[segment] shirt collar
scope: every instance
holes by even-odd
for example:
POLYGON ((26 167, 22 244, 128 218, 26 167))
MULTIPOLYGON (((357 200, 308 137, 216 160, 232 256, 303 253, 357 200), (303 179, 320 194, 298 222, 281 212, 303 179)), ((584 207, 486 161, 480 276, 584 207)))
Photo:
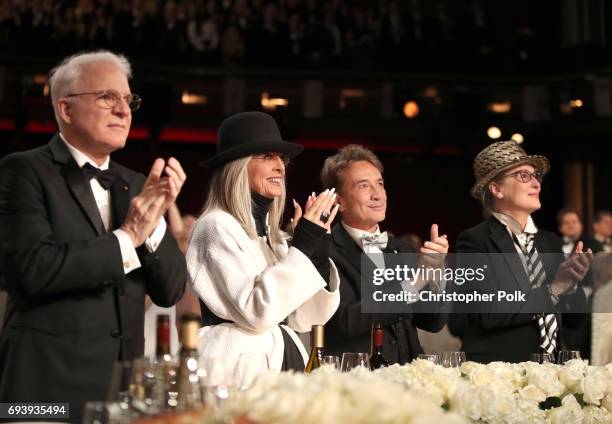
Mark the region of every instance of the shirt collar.
POLYGON ((352 239, 356 242, 359 247, 363 249, 362 240, 363 235, 376 235, 381 234, 379 226, 377 226, 376 231, 373 233, 368 232, 348 226, 343 220, 341 223, 344 228, 352 239))
POLYGON ((108 170, 109 166, 110 157, 108 156, 103 164, 99 166, 91 159, 84 153, 79 150, 68 142, 60 131, 60 137, 77 163, 79 167, 83 167, 87 162, 94 167, 103 170, 108 170))
POLYGON ((529 216, 526 226, 524 230, 522 229, 520 224, 515 219, 508 215, 501 213, 496 212, 492 212, 492 215, 514 235, 518 236, 524 233, 537 234, 538 230, 531 216, 529 216))

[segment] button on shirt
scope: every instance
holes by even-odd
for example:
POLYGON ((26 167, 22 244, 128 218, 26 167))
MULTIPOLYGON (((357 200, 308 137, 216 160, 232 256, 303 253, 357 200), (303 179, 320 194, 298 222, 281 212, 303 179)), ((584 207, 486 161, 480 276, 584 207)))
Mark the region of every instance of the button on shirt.
MULTIPOLYGON (((117 229, 112 231, 118 240, 125 274, 142 267, 135 248, 129 235, 123 229, 117 229)), ((118 223, 112 223, 111 200, 110 191, 106 190, 101 186, 96 178, 92 178, 89 182, 100 214, 101 219, 106 231, 110 231, 113 226, 118 223)), ((69 143, 60 132, 61 138, 80 168, 87 163, 94 167, 103 170, 107 170, 109 166, 109 156, 102 165, 97 165, 87 156, 69 143)), ((162 217, 156 228, 149 238, 146 239, 145 246, 149 252, 154 252, 161 242, 166 230, 166 224, 164 218, 162 217)))

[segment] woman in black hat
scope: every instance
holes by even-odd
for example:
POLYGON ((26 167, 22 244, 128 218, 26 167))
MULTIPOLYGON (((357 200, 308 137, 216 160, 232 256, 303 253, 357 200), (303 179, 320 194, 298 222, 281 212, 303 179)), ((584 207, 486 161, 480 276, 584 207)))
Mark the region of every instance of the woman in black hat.
POLYGON ((486 219, 478 225, 462 232, 458 237, 456 246, 458 267, 483 268, 485 279, 481 281, 466 282, 457 289, 463 293, 478 292, 492 295, 490 300, 468 305, 461 302, 455 303, 455 311, 468 312, 467 316, 453 314, 449 319, 449 326, 452 332, 462 337, 467 359, 480 362, 504 361, 515 362, 528 361, 533 353, 554 353, 564 348, 562 337, 563 325, 575 327, 580 325, 581 316, 564 312, 586 312, 586 303, 583 291, 576 288, 576 283, 585 276, 593 256, 590 250, 584 253, 580 242, 574 253, 565 261, 559 237, 552 233, 538 229, 530 215, 541 208, 540 193, 543 176, 549 171, 549 162, 544 156, 528 155, 515 141, 503 141, 490 144, 475 157, 474 164, 476 182, 471 191, 472 196, 480 200, 485 210, 486 219), (516 299, 498 296, 500 292, 515 294, 516 299), (516 292, 524 296, 522 301, 516 292))
MULTIPOLYGON (((303 371, 307 354, 295 331, 308 332, 314 324, 324 324, 334 313, 339 303, 338 272, 319 245, 337 212, 333 190, 328 190, 316 196, 310 196, 303 213, 296 203, 295 231, 289 246, 287 234, 280 230, 285 201, 285 172, 288 161, 302 152, 303 146, 283 141, 273 117, 261 112, 245 112, 228 117, 219 128, 217 155, 203 164, 214 169, 207 200, 202 214, 194 226, 187 254, 187 261, 192 283, 202 302, 204 328, 200 335, 200 354, 203 361, 223 361, 225 368, 238 368, 234 375, 238 377, 249 366, 247 357, 264 357, 270 369, 303 371)), ((249 382, 239 381, 241 385, 249 382)))

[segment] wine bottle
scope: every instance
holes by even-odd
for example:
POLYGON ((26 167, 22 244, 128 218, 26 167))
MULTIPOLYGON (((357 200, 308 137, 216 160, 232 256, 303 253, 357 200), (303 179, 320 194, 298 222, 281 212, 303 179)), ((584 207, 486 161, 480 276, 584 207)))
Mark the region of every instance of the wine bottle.
POLYGON ((388 362, 383 355, 383 351, 384 331, 381 324, 376 323, 372 325, 371 346, 371 352, 369 360, 371 370, 389 366, 388 362))
POLYGON ((313 325, 311 331, 311 351, 309 359, 305 369, 305 373, 309 373, 321 366, 321 359, 323 354, 324 342, 324 329, 323 325, 313 325))
POLYGON ((181 337, 182 345, 179 353, 176 386, 177 390, 176 405, 176 409, 181 410, 191 410, 202 406, 202 398, 200 388, 198 372, 198 366, 197 337, 201 322, 199 316, 192 314, 186 314, 181 317, 181 337))
POLYGON ((157 330, 156 353, 157 360, 166 362, 171 359, 170 346, 170 316, 166 314, 157 314, 157 330))

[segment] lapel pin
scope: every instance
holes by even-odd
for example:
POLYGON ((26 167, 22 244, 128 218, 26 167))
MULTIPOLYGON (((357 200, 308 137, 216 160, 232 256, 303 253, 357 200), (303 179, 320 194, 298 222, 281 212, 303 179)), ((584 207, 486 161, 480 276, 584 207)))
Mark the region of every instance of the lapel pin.
POLYGON ((127 185, 123 185, 123 189, 124 191, 128 191, 128 186, 127 185))

